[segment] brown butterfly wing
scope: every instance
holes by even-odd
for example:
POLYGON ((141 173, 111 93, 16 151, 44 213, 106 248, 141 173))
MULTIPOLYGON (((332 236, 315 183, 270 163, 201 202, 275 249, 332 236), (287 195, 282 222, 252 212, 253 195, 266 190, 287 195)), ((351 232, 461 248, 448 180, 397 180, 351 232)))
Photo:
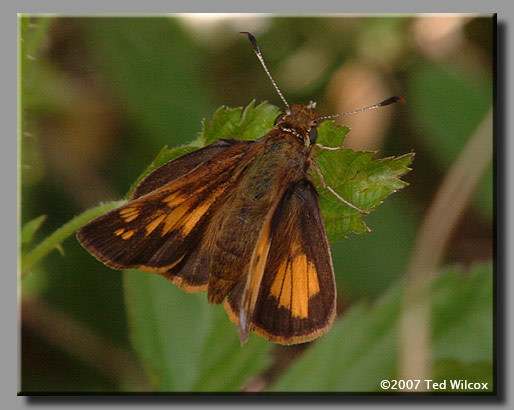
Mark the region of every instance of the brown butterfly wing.
POLYGON ((208 279, 208 259, 205 249, 202 245, 204 231, 213 213, 222 205, 227 192, 235 182, 240 171, 250 159, 248 154, 251 144, 245 142, 229 144, 225 147, 215 146, 216 151, 204 152, 186 163, 194 168, 188 172, 184 160, 178 159, 166 164, 167 173, 157 172, 154 176, 150 175, 140 183, 144 186, 137 192, 141 195, 123 206, 113 210, 93 220, 78 230, 77 236, 82 245, 98 259, 114 269, 126 269, 133 268, 161 274, 190 291, 205 291, 208 279), (177 277, 176 271, 170 272, 174 267, 182 266, 193 259, 198 262, 195 270, 177 277), (142 192, 163 182, 168 171, 171 175, 183 174, 176 178, 170 177, 166 184, 145 194, 142 192), (179 163, 178 172, 174 173, 173 163, 179 163), (209 156, 212 158, 200 162, 209 156))
POLYGON ((148 174, 138 185, 131 196, 130 200, 133 200, 157 189, 183 176, 201 164, 215 157, 235 145, 246 144, 250 144, 254 141, 240 141, 224 139, 214 142, 214 143, 181 156, 165 164, 148 174))
MULTIPOLYGON (((260 248, 266 261, 260 274, 257 262, 251 269, 247 281, 239 283, 227 299, 225 306, 233 322, 243 327, 242 318, 247 317, 249 329, 274 342, 285 344, 301 343, 315 339, 329 329, 335 317, 336 293, 334 274, 329 246, 318 202, 318 194, 310 181, 302 180, 291 185, 274 212, 268 228, 264 227, 256 247, 260 248), (245 311, 240 316, 241 305, 245 311), (253 279, 253 283, 249 287, 247 283, 253 279)), ((245 338, 244 331, 241 337, 243 343, 245 338)))

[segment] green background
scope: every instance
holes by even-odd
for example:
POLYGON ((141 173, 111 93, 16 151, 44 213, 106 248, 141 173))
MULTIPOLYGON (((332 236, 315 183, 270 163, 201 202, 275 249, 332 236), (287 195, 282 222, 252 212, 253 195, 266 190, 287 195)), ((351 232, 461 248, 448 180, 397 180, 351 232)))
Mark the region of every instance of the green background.
MULTIPOLYGON (((393 195, 364 220, 372 232, 350 237, 331 245, 339 293, 337 322, 329 333, 310 345, 275 346, 254 335, 242 349, 238 343, 236 330, 220 306, 208 306, 204 295, 187 295, 157 275, 112 271, 95 260, 71 237, 20 280, 22 310, 21 325, 21 392, 99 391, 110 392, 143 390, 158 391, 380 391, 378 381, 398 375, 398 318, 400 306, 400 278, 404 275, 420 223, 447 171, 493 105, 493 18, 464 16, 442 17, 248 17, 231 18, 187 16, 127 18, 22 17, 19 21, 19 56, 20 112, 19 159, 21 224, 47 215, 31 241, 23 244, 22 254, 76 215, 102 202, 120 199, 165 144, 172 147, 191 142, 199 135, 203 118, 210 120, 219 106, 241 107, 256 99, 283 107, 246 40, 238 31, 249 30, 255 34, 270 70, 289 103, 317 101, 321 116, 360 108, 399 94, 408 102, 344 118, 352 129, 348 138, 363 124, 371 141, 366 149, 378 151, 378 158, 416 152, 413 170, 403 178, 411 185, 393 195)), ((464 378, 473 381, 493 381, 492 335, 493 180, 492 163, 451 237, 441 273, 432 288, 432 337, 433 379, 464 378)))

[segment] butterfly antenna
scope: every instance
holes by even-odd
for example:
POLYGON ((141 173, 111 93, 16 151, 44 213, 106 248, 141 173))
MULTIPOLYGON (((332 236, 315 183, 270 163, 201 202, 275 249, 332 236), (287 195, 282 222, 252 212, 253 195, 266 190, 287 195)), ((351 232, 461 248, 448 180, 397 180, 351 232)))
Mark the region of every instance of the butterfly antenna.
POLYGON ((405 100, 401 97, 395 96, 387 99, 377 104, 367 107, 353 111, 340 114, 316 118, 316 121, 330 119, 342 116, 350 115, 358 113, 377 108, 389 105, 398 102, 405 103, 405 100))
POLYGON ((271 81, 275 89, 289 111, 290 108, 288 103, 282 94, 280 90, 271 75, 265 63, 260 51, 259 47, 258 47, 256 39, 253 34, 247 31, 242 31, 239 33, 247 35, 251 43, 253 49, 258 58, 262 65, 267 75, 271 81))

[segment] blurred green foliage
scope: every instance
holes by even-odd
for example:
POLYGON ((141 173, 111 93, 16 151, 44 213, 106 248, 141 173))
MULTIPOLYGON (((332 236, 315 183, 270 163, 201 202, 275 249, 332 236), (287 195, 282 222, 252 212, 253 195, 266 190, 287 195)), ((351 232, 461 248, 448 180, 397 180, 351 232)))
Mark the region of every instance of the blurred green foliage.
MULTIPOLYGON (((365 218, 372 232, 350 237, 331 245, 339 293, 340 318, 329 333, 307 347, 278 348, 255 336, 241 350, 235 330, 221 307, 208 306, 204 296, 186 294, 160 277, 134 272, 119 274, 96 262, 73 238, 63 243, 64 256, 54 251, 28 274, 21 287, 31 287, 27 297, 43 300, 119 349, 131 352, 146 370, 151 390, 235 390, 262 385, 271 389, 307 390, 378 391, 377 378, 395 376, 399 351, 395 352, 399 278, 403 276, 420 220, 448 168, 492 105, 493 64, 492 17, 462 18, 442 40, 423 36, 421 16, 368 18, 252 17, 248 20, 219 19, 214 22, 177 16, 157 18, 64 18, 20 17, 20 112, 21 216, 28 251, 64 223, 100 202, 121 198, 164 146, 177 147, 197 140, 203 118, 211 118, 219 105, 242 107, 254 99, 282 106, 240 30, 253 30, 271 72, 289 102, 317 101, 320 114, 333 114, 326 87, 340 69, 353 61, 379 71, 396 94, 404 97, 408 104, 394 109, 384 142, 377 145, 378 158, 416 151, 415 169, 405 179, 411 184, 365 218), (303 368, 313 377, 303 380, 296 372, 303 368), (152 340, 140 332, 131 332, 133 326, 156 336, 152 340), (224 340, 225 330, 232 330, 234 339, 224 340), (288 368, 286 356, 295 361, 288 368), (45 214, 46 221, 34 220, 45 214)), ((434 287, 433 313, 435 377, 492 380, 492 267, 488 265, 469 272, 448 268, 434 287)), ((22 391, 128 391, 130 386, 111 379, 90 361, 77 359, 76 350, 84 347, 49 342, 38 329, 22 322, 22 391)), ((492 258, 493 172, 485 175, 472 208, 465 214, 449 246, 447 261, 467 266, 492 258)), ((365 123, 372 111, 358 116, 365 123)))
MULTIPOLYGON (((382 379, 395 379, 398 350, 398 320, 400 312, 400 286, 395 286, 373 306, 360 302, 340 320, 329 333, 291 366, 271 387, 272 391, 376 391, 382 379)), ((434 286, 433 304, 433 337, 435 349, 434 354, 438 363, 443 363, 436 373, 436 380, 467 378, 471 382, 492 381, 492 331, 492 266, 477 266, 466 278, 459 269, 451 268, 441 274, 434 286), (483 366, 479 373, 470 372, 471 366, 483 366), (459 366, 468 370, 459 374, 459 366)))

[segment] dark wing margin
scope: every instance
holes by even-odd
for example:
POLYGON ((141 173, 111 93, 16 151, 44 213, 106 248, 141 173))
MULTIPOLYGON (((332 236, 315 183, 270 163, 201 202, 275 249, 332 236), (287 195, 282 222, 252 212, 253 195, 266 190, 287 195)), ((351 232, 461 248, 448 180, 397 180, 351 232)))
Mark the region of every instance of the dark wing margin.
POLYGON ((165 176, 158 173, 155 177, 140 182, 146 187, 157 186, 159 187, 144 195, 140 189, 141 196, 89 222, 77 231, 77 237, 81 244, 94 256, 109 267, 116 269, 137 269, 163 275, 187 291, 194 292, 206 291, 208 282, 209 264, 208 250, 203 245, 203 234, 215 210, 222 206, 227 192, 235 182, 238 173, 251 158, 248 154, 251 145, 247 143, 229 143, 220 144, 207 154, 203 153, 187 163, 194 168, 188 172, 185 163, 178 158, 163 166, 168 167, 166 172, 175 175, 182 173, 178 178, 172 178, 162 186, 165 176), (173 170, 172 163, 179 164, 177 174, 173 170), (197 164, 198 160, 211 156, 211 158, 197 164))
MULTIPOLYGON (((273 342, 284 344, 302 343, 315 339, 327 331, 332 324, 336 314, 336 287, 330 250, 318 202, 318 195, 311 181, 303 180, 294 183, 287 189, 271 220, 268 237, 262 239, 261 247, 269 249, 264 270, 257 290, 258 294, 253 306, 248 309, 249 330, 254 332, 273 342), (264 245, 269 240, 269 246, 264 245)), ((246 280, 251 280, 252 271, 247 278, 236 286, 225 302, 225 307, 232 321, 240 326, 241 316, 240 308, 245 291, 246 280)))

